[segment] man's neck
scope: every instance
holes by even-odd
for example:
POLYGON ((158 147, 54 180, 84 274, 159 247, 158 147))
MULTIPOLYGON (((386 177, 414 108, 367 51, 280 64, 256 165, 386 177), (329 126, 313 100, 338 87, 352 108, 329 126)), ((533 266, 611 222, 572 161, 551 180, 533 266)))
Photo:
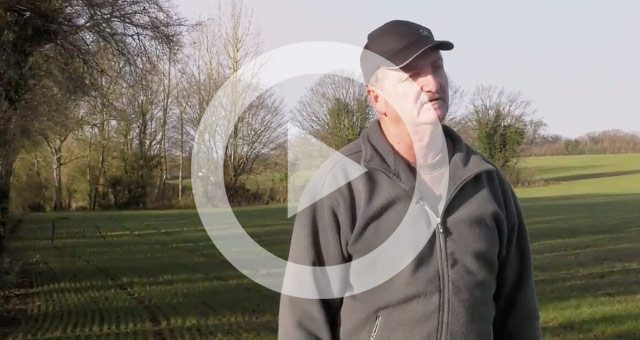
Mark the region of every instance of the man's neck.
POLYGON ((417 157, 416 153, 418 151, 420 160, 428 166, 433 165, 439 167, 440 160, 444 161, 443 156, 448 160, 448 155, 442 152, 442 148, 443 138, 439 138, 439 134, 435 131, 436 126, 426 126, 422 129, 413 129, 410 133, 406 126, 392 126, 381 120, 379 122, 383 134, 391 145, 402 158, 415 167, 417 163, 417 157), (417 146, 418 147, 414 147, 414 139, 417 146))

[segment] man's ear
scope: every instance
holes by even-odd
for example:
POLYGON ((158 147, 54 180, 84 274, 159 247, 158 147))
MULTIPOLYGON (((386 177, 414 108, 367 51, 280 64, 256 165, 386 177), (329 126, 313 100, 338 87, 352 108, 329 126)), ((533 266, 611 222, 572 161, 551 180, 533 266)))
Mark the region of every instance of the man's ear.
POLYGON ((371 106, 375 109, 378 114, 378 116, 382 116, 386 115, 386 110, 385 105, 386 101, 384 99, 380 94, 377 89, 369 86, 367 88, 367 95, 369 99, 371 106))

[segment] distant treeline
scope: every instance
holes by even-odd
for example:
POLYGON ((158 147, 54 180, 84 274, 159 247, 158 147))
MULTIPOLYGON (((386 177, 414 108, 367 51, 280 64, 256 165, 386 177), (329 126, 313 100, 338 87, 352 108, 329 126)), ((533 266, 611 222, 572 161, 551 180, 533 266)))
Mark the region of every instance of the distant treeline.
MULTIPOLYGON (((80 2, 39 0, 14 1, 0 4, 0 32, 9 32, 0 36, 0 237, 7 228, 9 213, 24 211, 182 208, 195 206, 191 185, 191 160, 197 132, 211 102, 225 84, 249 61, 261 55, 262 41, 249 9, 234 0, 225 1, 212 18, 196 23, 189 23, 171 10, 171 1, 143 0, 84 0, 80 2), (93 15, 104 11, 106 5, 109 15, 93 15)), ((264 92, 235 118, 235 110, 219 109, 211 116, 215 118, 207 145, 199 147, 223 162, 222 175, 230 205, 285 203, 288 197, 287 117, 300 129, 336 150, 356 139, 377 115, 369 105, 365 85, 355 81, 348 70, 335 70, 334 74, 324 75, 307 88, 292 110, 287 110, 283 97, 272 88, 264 92)), ((478 84, 467 97, 463 89, 451 83, 448 125, 454 128, 476 149, 492 161, 514 186, 543 184, 531 170, 521 168, 518 161, 523 156, 640 152, 640 135, 618 131, 593 133, 574 140, 544 133, 545 122, 535 117, 534 104, 521 93, 493 85, 478 84)), ((231 105, 235 96, 221 95, 221 105, 231 105)))
POLYGON ((546 156, 569 155, 602 154, 640 153, 640 133, 634 132, 627 132, 619 130, 608 130, 606 131, 588 133, 575 139, 565 138, 559 135, 543 135, 534 143, 523 149, 522 156, 546 156))

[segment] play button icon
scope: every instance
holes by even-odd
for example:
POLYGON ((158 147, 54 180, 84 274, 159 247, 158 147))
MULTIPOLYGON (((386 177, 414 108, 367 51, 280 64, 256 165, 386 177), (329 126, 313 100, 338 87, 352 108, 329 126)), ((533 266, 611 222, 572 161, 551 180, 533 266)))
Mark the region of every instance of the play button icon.
MULTIPOLYGON (((437 224, 436 216, 428 214, 418 201, 423 195, 416 184, 408 209, 396 229, 384 242, 364 256, 356 258, 346 263, 326 266, 305 265, 286 260, 268 251, 254 240, 241 225, 227 197, 224 175, 224 142, 229 140, 235 123, 248 106, 264 92, 285 80, 312 74, 332 74, 343 76, 338 70, 358 69, 363 48, 342 43, 321 41, 298 43, 275 49, 246 64, 224 83, 210 103, 198 127, 192 154, 192 190, 199 216, 207 233, 219 252, 237 269, 252 280, 271 290, 296 297, 311 299, 327 299, 351 296, 367 291, 383 283, 400 272, 420 253, 433 233, 437 224)), ((365 173, 365 168, 301 130, 289 125, 288 142, 288 184, 289 204, 288 215, 292 216, 365 173)), ((354 81, 363 81, 352 75, 354 81)))
POLYGON ((292 216, 344 185, 366 172, 367 169, 290 123, 288 123, 288 217, 292 216))

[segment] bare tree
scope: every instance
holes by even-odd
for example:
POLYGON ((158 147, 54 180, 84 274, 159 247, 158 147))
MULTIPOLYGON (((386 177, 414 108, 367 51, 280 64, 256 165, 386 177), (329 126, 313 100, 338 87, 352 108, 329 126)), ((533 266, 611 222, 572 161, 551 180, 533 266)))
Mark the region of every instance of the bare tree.
POLYGON ((219 45, 218 40, 218 29, 212 18, 201 23, 190 31, 186 38, 186 48, 176 56, 176 68, 175 77, 177 81, 174 91, 174 103, 175 111, 169 117, 170 140, 169 149, 179 155, 178 174, 178 199, 181 203, 183 199, 186 160, 190 159, 196 132, 209 104, 224 81, 222 71, 217 62, 217 58, 219 45))
POLYGON ((126 93, 127 107, 126 113, 122 116, 124 125, 129 128, 131 142, 129 151, 130 161, 127 168, 129 177, 132 181, 128 195, 129 201, 128 206, 135 205, 142 208, 146 207, 149 199, 149 190, 152 186, 152 177, 155 170, 160 166, 162 157, 162 137, 164 101, 163 94, 162 74, 159 75, 157 65, 150 64, 146 67, 129 73, 128 85, 129 89, 126 93))
POLYGON ((52 166, 54 183, 54 201, 53 208, 56 210, 64 209, 62 190, 63 190, 62 171, 64 166, 78 159, 80 157, 68 157, 64 151, 64 146, 71 135, 79 129, 82 123, 83 118, 83 112, 73 107, 62 108, 67 112, 55 110, 50 114, 56 115, 58 119, 50 124, 41 123, 42 128, 38 129, 38 134, 44 141, 50 153, 53 160, 52 166))
POLYGON ((207 107, 224 81, 222 71, 217 62, 218 48, 217 33, 218 29, 213 20, 209 19, 196 27, 187 38, 186 49, 178 56, 177 75, 179 81, 176 90, 176 105, 179 109, 179 114, 183 125, 179 132, 185 136, 182 140, 191 144, 195 138, 195 134, 207 107))
POLYGON ((164 195, 165 191, 165 186, 168 174, 168 158, 167 133, 168 117, 173 107, 172 102, 174 88, 172 74, 173 76, 174 61, 172 53, 169 53, 168 59, 166 64, 161 62, 159 66, 163 72, 161 94, 161 112, 160 145, 162 156, 160 162, 160 173, 158 177, 158 181, 156 187, 156 201, 160 201, 164 195))
POLYGON ((131 66, 143 63, 144 56, 149 52, 176 48, 179 42, 181 27, 185 24, 170 9, 164 0, 115 0, 111 1, 95 0, 63 0, 59 1, 37 0, 5 0, 0 3, 0 42, 3 55, 0 59, 0 144, 0 224, 4 225, 7 213, 12 171, 24 133, 29 132, 29 119, 37 119, 24 109, 26 99, 33 86, 30 80, 35 72, 47 72, 56 68, 65 70, 61 73, 71 80, 67 90, 82 90, 85 86, 78 79, 91 83, 96 74, 104 72, 99 61, 98 54, 107 51, 113 55, 124 58, 131 66), (84 67, 78 72, 68 66, 79 60, 84 67), (44 62, 36 64, 33 58, 43 58, 44 62), (101 45, 106 46, 106 50, 96 48, 101 45))
POLYGON ((465 113, 465 106, 466 94, 463 88, 459 86, 451 80, 449 86, 449 107, 446 119, 444 123, 449 126, 456 130, 462 129, 465 113))
MULTIPOLYGON (((235 123, 225 149, 225 180, 230 188, 235 188, 243 176, 251 173, 256 161, 277 146, 284 137, 284 116, 282 99, 278 98, 272 91, 268 90, 261 95, 243 112, 235 123)), ((253 14, 244 7, 242 2, 230 1, 225 6, 221 5, 220 9, 219 30, 221 39, 218 57, 218 61, 222 68, 222 73, 229 77, 234 76, 246 62, 259 56, 262 51, 258 33, 253 26, 253 14)))
POLYGON ((366 95, 365 86, 351 78, 347 72, 343 71, 335 74, 321 76, 317 81, 307 88, 303 96, 298 102, 292 116, 294 124, 314 137, 335 148, 340 148, 357 137, 373 117, 373 112, 369 106, 366 95))
POLYGON ((500 169, 508 171, 514 167, 523 148, 539 138, 545 125, 544 121, 534 118, 535 112, 530 101, 523 98, 521 92, 511 92, 495 86, 478 86, 471 97, 467 113, 462 118, 462 127, 468 134, 469 141, 473 144, 486 156, 493 160, 500 169))
POLYGON ((105 181, 109 162, 108 156, 116 139, 113 133, 115 129, 119 98, 122 94, 121 74, 123 70, 117 62, 104 65, 113 70, 113 76, 104 75, 95 81, 100 83, 86 99, 88 107, 85 119, 85 125, 82 131, 82 137, 87 147, 86 173, 88 188, 88 199, 89 209, 95 210, 99 202, 105 203, 107 194, 105 181), (97 164, 93 164, 94 151, 97 164))
MULTIPOLYGON (((218 15, 212 19, 205 22, 196 30, 190 40, 190 47, 180 65, 180 87, 177 91, 178 95, 177 105, 182 111, 175 121, 179 122, 177 130, 180 136, 181 145, 180 149, 184 151, 184 140, 192 143, 203 116, 211 101, 225 82, 229 80, 238 87, 233 94, 240 96, 247 91, 234 77, 242 67, 262 53, 260 38, 253 25, 252 13, 241 2, 228 1, 220 4, 218 15)), ((244 177, 252 172, 257 161, 266 155, 284 139, 284 117, 282 100, 272 90, 268 90, 250 103, 248 107, 239 114, 237 120, 232 119, 240 98, 224 98, 224 102, 230 106, 225 110, 220 110, 215 120, 215 126, 208 127, 219 137, 208 146, 212 154, 224 155, 224 176, 225 182, 233 199, 235 188, 240 185, 244 177), (221 139, 228 135, 227 141, 221 139)), ((259 68, 252 71, 259 72, 259 68)))

